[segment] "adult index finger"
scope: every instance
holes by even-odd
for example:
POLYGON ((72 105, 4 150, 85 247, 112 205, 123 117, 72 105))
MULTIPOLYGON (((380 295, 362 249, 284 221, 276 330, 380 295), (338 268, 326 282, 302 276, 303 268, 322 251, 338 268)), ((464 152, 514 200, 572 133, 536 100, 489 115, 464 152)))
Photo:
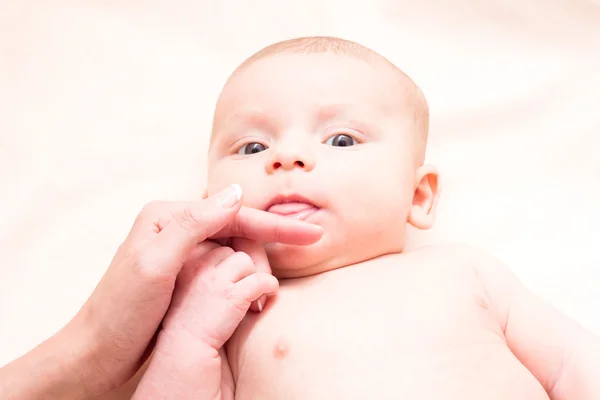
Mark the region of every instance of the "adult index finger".
POLYGON ((159 264, 158 268, 164 272, 177 273, 196 246, 226 226, 231 225, 240 207, 241 189, 237 184, 232 186, 202 201, 193 203, 179 203, 176 209, 171 209, 169 218, 153 243, 154 263, 159 264))
POLYGON ((210 237, 212 238, 235 237, 242 237, 253 240, 263 242, 277 242, 285 244, 300 245, 306 245, 315 243, 323 236, 323 230, 320 226, 297 220, 292 218, 270 213, 260 210, 244 207, 242 206, 231 222, 218 232, 210 237))

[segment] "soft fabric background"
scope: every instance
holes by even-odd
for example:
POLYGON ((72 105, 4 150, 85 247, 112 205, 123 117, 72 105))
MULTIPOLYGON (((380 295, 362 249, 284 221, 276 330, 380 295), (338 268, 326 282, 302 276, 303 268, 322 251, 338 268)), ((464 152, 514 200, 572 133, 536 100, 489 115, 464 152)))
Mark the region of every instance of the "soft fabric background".
POLYGON ((579 0, 543 0, 299 1, 256 0, 252 1, 57 1, 0 0, 0 287, 0 365, 20 355, 67 322, 93 290, 140 208, 151 199, 190 199, 200 197, 204 183, 204 163, 213 106, 222 83, 237 64, 259 48, 276 41, 300 35, 337 35, 360 42, 382 53, 412 76, 428 95, 433 116, 429 161, 438 165, 443 173, 444 189, 437 228, 427 233, 414 232, 411 246, 453 240, 481 247, 504 259, 532 290, 600 334, 600 254, 600 208, 600 2, 579 0))

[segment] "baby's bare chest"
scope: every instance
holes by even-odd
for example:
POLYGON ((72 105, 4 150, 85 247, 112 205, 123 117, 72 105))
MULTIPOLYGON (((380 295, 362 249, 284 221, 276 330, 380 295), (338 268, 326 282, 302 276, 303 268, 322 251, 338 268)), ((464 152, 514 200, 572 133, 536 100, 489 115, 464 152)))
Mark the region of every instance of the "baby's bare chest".
MULTIPOLYGON (((464 391, 472 382, 489 388, 490 382, 506 371, 535 390, 535 386, 504 344, 501 330, 493 308, 474 275, 453 276, 452 271, 444 271, 438 266, 430 265, 411 270, 412 265, 402 265, 402 271, 390 259, 302 281, 284 282, 278 295, 260 315, 247 318, 236 333, 230 346, 238 399, 403 398, 400 394, 412 399, 440 398, 442 386, 446 396, 453 391, 458 398, 471 398, 464 391)), ((492 398, 488 392, 482 393, 473 387, 478 398, 492 398)), ((528 399, 537 399, 527 390, 528 399)), ((512 393, 510 398, 520 399, 512 393)))

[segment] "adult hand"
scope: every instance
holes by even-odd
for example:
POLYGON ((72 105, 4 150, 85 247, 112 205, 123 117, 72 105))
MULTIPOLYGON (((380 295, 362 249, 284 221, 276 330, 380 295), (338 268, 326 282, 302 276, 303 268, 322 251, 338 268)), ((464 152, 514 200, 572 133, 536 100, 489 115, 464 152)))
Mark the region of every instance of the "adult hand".
MULTIPOLYGON (((151 352, 153 339, 169 306, 179 271, 197 245, 207 239, 241 237, 260 242, 277 242, 300 245, 315 243, 323 234, 320 227, 292 219, 241 206, 241 189, 236 184, 210 197, 197 203, 153 203, 145 207, 138 216, 128 236, 118 250, 105 274, 91 296, 71 322, 55 337, 40 356, 28 355, 22 363, 25 370, 49 352, 62 358, 60 364, 75 377, 70 383, 83 385, 86 396, 93 397, 119 386, 132 377, 151 352), (74 359, 69 361, 61 357, 74 359)), ((19 371, 17 362, 12 370, 19 371)), ((16 388, 24 389, 15 383, 16 388)))
POLYGON ((79 314, 79 320, 93 332, 94 340, 98 347, 97 368, 105 378, 109 389, 118 386, 130 378, 145 360, 148 348, 169 306, 178 273, 198 244, 209 238, 243 237, 262 242, 281 242, 298 245, 313 243, 320 238, 322 231, 320 227, 265 212, 241 207, 241 187, 234 185, 198 203, 158 203, 147 206, 139 215, 125 242, 119 249, 105 275, 92 295, 79 314))

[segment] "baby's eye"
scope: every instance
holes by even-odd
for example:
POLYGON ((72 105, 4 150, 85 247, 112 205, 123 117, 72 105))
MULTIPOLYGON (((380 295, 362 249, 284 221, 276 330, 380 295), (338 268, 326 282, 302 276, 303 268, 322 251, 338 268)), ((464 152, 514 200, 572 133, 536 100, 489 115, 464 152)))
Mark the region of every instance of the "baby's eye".
POLYGON ((243 146, 238 150, 238 154, 248 155, 258 153, 266 150, 266 146, 260 143, 256 142, 252 142, 247 144, 243 146))
POLYGON ((352 146, 356 144, 356 140, 352 137, 348 135, 344 134, 338 134, 329 138, 326 142, 326 144, 337 147, 345 147, 352 146))

